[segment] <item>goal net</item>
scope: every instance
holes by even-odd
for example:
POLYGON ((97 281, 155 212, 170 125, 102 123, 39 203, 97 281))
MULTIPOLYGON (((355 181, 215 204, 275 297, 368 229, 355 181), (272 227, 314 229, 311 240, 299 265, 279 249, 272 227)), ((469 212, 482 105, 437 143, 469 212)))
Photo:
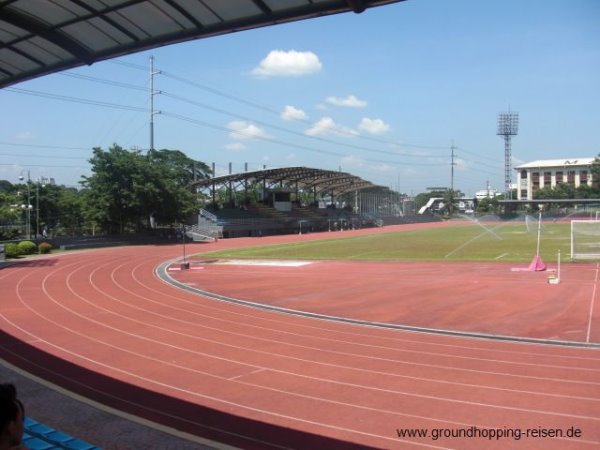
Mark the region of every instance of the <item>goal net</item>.
POLYGON ((580 259, 600 259, 600 221, 596 220, 571 220, 571 259, 575 260, 580 259))

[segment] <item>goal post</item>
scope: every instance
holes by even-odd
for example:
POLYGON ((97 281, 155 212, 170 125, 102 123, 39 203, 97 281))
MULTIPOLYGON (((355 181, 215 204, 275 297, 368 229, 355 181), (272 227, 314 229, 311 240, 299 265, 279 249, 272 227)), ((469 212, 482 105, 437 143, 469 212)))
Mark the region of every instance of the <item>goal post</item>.
POLYGON ((571 260, 600 260, 600 220, 571 220, 571 260))

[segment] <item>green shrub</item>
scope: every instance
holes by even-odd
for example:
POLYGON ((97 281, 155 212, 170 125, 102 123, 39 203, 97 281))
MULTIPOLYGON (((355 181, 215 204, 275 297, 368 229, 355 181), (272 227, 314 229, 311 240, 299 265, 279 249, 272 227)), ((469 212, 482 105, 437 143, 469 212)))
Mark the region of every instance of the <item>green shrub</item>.
POLYGON ((46 242, 43 242, 38 245, 38 250, 40 254, 46 254, 50 253, 51 249, 52 249, 52 245, 46 242))
POLYGON ((33 254, 37 252, 37 247, 34 242, 28 241, 22 241, 17 244, 20 252, 23 255, 29 255, 33 254))
POLYGON ((4 244, 6 258, 15 258, 19 257, 21 253, 20 252, 18 245, 14 243, 6 243, 8 244, 4 244))
POLYGON ((8 228, 4 228, 0 229, 0 241, 10 240, 17 239, 20 234, 20 230, 19 229, 15 227, 11 228, 10 227, 8 228))

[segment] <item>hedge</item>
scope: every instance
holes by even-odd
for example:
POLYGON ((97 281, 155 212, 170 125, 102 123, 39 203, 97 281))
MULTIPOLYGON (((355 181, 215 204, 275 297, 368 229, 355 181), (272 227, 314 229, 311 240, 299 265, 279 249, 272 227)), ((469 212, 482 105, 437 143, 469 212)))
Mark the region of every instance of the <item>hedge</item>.
POLYGON ((6 243, 8 244, 4 244, 6 258, 16 258, 20 256, 21 254, 18 245, 14 243, 6 243))
POLYGON ((38 250, 40 254, 46 254, 50 253, 51 249, 52 249, 52 245, 46 242, 43 242, 38 245, 38 250))
POLYGON ((38 249, 35 243, 30 241, 22 241, 17 244, 21 255, 30 255, 36 253, 38 249))

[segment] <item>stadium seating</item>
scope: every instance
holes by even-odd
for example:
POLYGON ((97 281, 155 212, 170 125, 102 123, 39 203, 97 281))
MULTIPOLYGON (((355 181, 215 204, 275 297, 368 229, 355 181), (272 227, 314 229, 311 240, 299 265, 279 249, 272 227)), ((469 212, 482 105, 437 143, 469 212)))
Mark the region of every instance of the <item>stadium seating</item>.
POLYGON ((30 450, 97 450, 98 447, 64 433, 38 422, 30 417, 25 417, 25 428, 23 438, 23 445, 30 450))

